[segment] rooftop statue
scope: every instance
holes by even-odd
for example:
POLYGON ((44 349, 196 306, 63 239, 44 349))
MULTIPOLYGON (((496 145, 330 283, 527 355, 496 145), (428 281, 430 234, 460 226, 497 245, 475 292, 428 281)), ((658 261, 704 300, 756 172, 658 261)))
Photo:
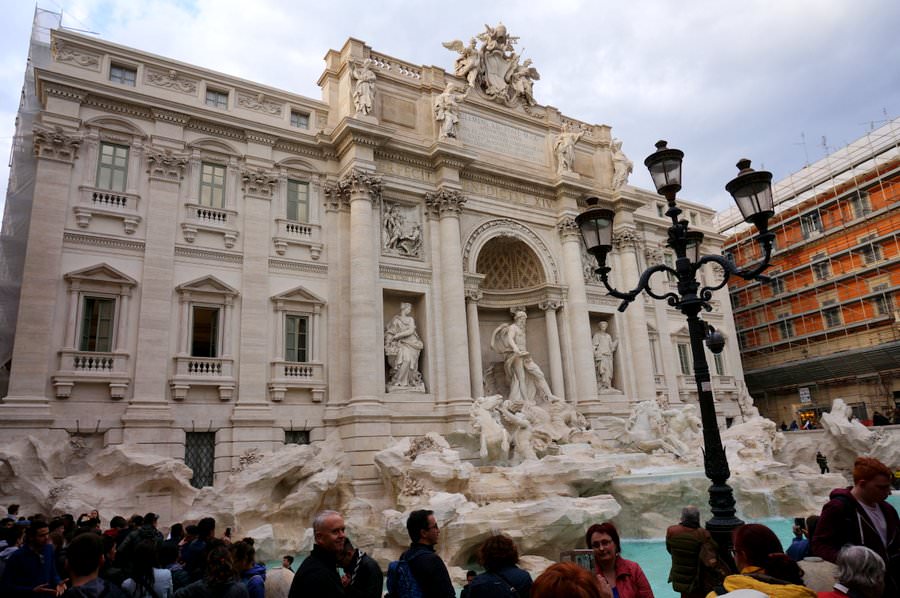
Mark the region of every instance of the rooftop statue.
POLYGON ((538 71, 532 66, 530 58, 520 63, 520 55, 514 51, 514 47, 519 38, 509 35, 505 26, 501 23, 495 27, 485 26, 485 31, 479 34, 466 45, 460 39, 442 43, 445 48, 460 53, 454 64, 454 75, 465 79, 469 87, 479 89, 496 102, 511 106, 521 103, 528 105, 536 105, 533 95, 533 81, 541 79, 538 71), (477 47, 478 40, 482 46, 477 47))

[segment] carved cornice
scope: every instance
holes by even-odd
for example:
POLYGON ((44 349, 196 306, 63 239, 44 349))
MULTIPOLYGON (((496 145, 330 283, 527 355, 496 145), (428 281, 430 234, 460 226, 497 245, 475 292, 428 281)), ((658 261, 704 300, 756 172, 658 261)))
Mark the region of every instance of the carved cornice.
POLYGON ((172 123, 183 127, 187 125, 190 120, 190 117, 184 113, 153 107, 151 109, 153 120, 172 123))
POLYGON ((97 108, 105 111, 118 113, 145 119, 152 120, 154 116, 149 108, 96 96, 90 93, 84 101, 85 105, 97 108))
POLYGON ((432 162, 415 155, 410 154, 397 151, 391 151, 382 149, 378 149, 374 153, 375 160, 383 160, 391 162, 396 162, 408 164, 421 168, 432 168, 432 162))
POLYGON ((296 272, 302 272, 310 274, 327 275, 328 270, 328 266, 324 264, 318 264, 270 258, 268 262, 270 269, 278 269, 296 272))
POLYGON ((187 128, 222 137, 243 141, 245 140, 245 135, 243 131, 239 129, 203 120, 191 118, 187 124, 187 128))
POLYGON ((467 202, 467 198, 458 190, 442 187, 434 192, 425 193, 425 204, 429 217, 436 217, 457 216, 461 213, 463 205, 467 202))
POLYGON ((241 254, 216 251, 178 245, 177 244, 173 253, 177 257, 199 259, 207 261, 214 261, 235 264, 243 264, 243 257, 241 254))
POLYGON ((185 168, 189 162, 189 156, 186 154, 175 154, 170 148, 163 149, 147 146, 146 151, 148 163, 147 171, 151 178, 157 178, 172 181, 180 181, 183 177, 185 168))
POLYGON ((274 149, 288 152, 294 154, 302 155, 318 159, 324 159, 324 154, 321 149, 294 142, 279 139, 274 144, 274 149))
POLYGON ((57 83, 45 82, 42 86, 43 92, 47 95, 54 96, 83 103, 87 97, 87 93, 85 91, 69 86, 57 83))
POLYGON ((616 250, 622 250, 639 248, 642 244, 642 240, 635 229, 631 228, 619 229, 621 230, 614 231, 612 240, 613 246, 616 250))
POLYGON ((382 279, 423 284, 430 284, 432 279, 431 271, 427 270, 411 268, 392 264, 379 264, 379 275, 382 279))
POLYGON ((150 67, 146 67, 144 80, 147 84, 186 94, 195 94, 197 90, 197 80, 179 75, 174 69, 166 71, 155 69, 150 67))
POLYGON ((260 132, 245 130, 245 136, 248 141, 270 146, 274 146, 278 139, 277 136, 265 134, 260 132))
POLYGON ((33 134, 34 157, 60 161, 71 164, 76 159, 78 149, 82 141, 82 136, 64 131, 59 125, 52 129, 40 126, 35 126, 33 134))
POLYGON ((530 194, 540 197, 549 201, 555 199, 556 195, 546 187, 533 184, 525 183, 499 176, 495 173, 467 170, 460 172, 460 180, 469 180, 518 192, 530 194))
POLYGON ((63 236, 63 242, 68 243, 101 247, 105 249, 121 249, 143 253, 145 249, 145 243, 141 241, 136 241, 123 239, 102 235, 95 235, 69 232, 65 232, 63 236))
POLYGON ((241 171, 241 178, 243 185, 244 193, 270 198, 273 194, 274 188, 278 181, 278 174, 264 169, 254 169, 246 168, 241 171))
POLYGON ((573 216, 565 216, 558 221, 556 227, 559 234, 563 242, 572 241, 581 241, 580 230, 573 216))

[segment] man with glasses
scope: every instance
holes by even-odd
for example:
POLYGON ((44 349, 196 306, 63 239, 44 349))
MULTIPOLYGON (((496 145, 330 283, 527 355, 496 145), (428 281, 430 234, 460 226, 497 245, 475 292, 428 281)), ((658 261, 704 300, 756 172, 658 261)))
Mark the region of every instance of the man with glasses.
POLYGON ((411 541, 411 547, 399 558, 408 562, 410 570, 421 590, 423 598, 455 598, 456 595, 447 569, 443 561, 436 553, 434 547, 438 543, 440 531, 432 510, 416 510, 411 513, 407 521, 407 528, 411 541))

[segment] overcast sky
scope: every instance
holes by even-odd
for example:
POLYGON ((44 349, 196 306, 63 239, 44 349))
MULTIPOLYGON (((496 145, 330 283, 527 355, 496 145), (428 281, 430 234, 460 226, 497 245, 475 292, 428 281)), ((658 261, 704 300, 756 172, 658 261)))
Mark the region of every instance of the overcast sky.
MULTIPOLYGON (((742 156, 773 172, 777 180, 858 138, 900 112, 900 3, 896 0, 518 0, 514 2, 375 0, 164 0, 41 0, 39 7, 63 13, 63 26, 94 32, 106 40, 320 99, 317 83, 326 50, 340 48, 348 36, 361 39, 375 50, 413 63, 452 69, 455 54, 441 47, 441 41, 468 38, 501 21, 519 41, 518 50, 541 71, 533 93, 539 103, 555 106, 568 116, 592 123, 610 125, 636 167, 630 183, 652 188, 642 161, 661 137, 686 152, 683 197, 721 210, 732 205, 723 185, 736 174, 735 163, 742 156)), ((0 178, 6 182, 9 147, 22 83, 34 6, 19 0, 4 0, 0 37, 0 178)))

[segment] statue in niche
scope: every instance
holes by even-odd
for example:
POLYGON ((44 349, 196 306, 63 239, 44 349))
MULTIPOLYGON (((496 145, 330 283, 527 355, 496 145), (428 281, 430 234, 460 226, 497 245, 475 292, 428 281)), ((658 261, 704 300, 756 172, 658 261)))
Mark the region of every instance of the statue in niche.
POLYGON ((374 108, 375 86, 376 77, 374 73, 371 69, 372 59, 367 59, 359 65, 354 65, 351 71, 351 75, 356 81, 353 93, 353 99, 357 116, 366 116, 371 114, 374 108))
POLYGON ((401 211, 397 204, 385 202, 384 212, 382 218, 382 247, 385 253, 400 255, 406 257, 417 257, 421 254, 422 242, 422 235, 421 224, 409 220, 401 211))
POLYGON ((447 84, 445 90, 435 98, 433 105, 433 111, 435 119, 440 123, 439 139, 457 138, 457 132, 459 120, 459 110, 460 104, 466 97, 468 90, 461 90, 452 82, 447 84))
POLYGON ((565 124, 562 129, 561 133, 557 135, 554 141, 554 149, 557 161, 557 174, 569 173, 574 172, 575 154, 575 145, 581 138, 584 134, 584 131, 573 132, 570 125, 565 124))
POLYGON ((612 186, 613 190, 620 190, 627 182, 629 177, 633 170, 633 164, 622 151, 622 141, 613 138, 612 145, 612 158, 614 174, 613 175, 612 186))
POLYGON ((592 341, 598 386, 600 390, 612 389, 613 369, 613 357, 618 345, 618 339, 613 339, 611 335, 607 332, 609 322, 601 321, 598 326, 597 330, 593 336, 592 341))
POLYGON ((538 391, 548 400, 555 399, 539 366, 534 362, 526 348, 526 338, 525 325, 527 318, 526 312, 520 310, 515 313, 514 322, 498 326, 493 332, 491 344, 492 349, 504 356, 504 368, 510 383, 509 399, 520 400, 525 403, 534 403, 538 391))
POLYGON ((419 357, 424 345, 417 332, 414 318, 410 315, 412 308, 411 304, 407 302, 402 302, 399 313, 393 317, 384 332, 384 341, 385 353, 390 369, 387 392, 406 391, 425 392, 424 380, 418 368, 419 357))

